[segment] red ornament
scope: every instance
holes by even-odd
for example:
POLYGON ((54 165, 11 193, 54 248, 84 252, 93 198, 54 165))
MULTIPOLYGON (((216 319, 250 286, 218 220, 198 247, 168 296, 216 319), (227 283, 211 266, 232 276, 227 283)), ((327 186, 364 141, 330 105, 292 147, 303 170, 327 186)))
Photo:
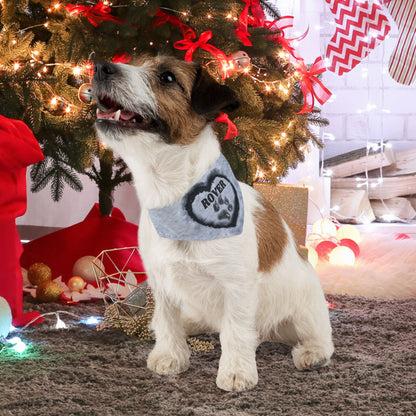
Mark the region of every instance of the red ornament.
POLYGON ((400 234, 396 234, 395 239, 396 240, 401 240, 410 239, 412 238, 408 235, 404 233, 398 233, 400 234))
POLYGON ((360 253, 360 249, 358 244, 353 240, 351 239, 346 238, 340 240, 340 245, 343 246, 350 248, 353 251, 356 258, 358 257, 360 253))
POLYGON ((328 240, 325 240, 321 242, 316 246, 316 250, 318 254, 320 260, 324 260, 328 261, 330 252, 336 247, 337 247, 337 244, 332 241, 328 240))

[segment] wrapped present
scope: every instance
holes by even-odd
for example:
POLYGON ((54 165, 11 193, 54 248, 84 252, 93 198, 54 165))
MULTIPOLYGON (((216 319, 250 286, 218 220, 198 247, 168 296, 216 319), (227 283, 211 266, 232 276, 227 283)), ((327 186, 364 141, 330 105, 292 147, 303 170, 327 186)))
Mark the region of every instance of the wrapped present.
POLYGON ((277 185, 266 183, 257 182, 252 186, 259 192, 277 209, 291 229, 299 245, 305 245, 307 224, 308 206, 308 188, 304 186, 283 184, 277 184, 277 185))

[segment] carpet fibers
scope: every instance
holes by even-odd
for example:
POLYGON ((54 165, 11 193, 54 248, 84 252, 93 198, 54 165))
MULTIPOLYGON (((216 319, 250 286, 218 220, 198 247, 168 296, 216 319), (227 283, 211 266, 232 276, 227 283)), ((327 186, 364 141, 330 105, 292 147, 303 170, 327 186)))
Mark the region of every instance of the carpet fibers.
POLYGON ((309 372, 299 372, 294 368, 289 348, 281 344, 265 343, 258 348, 257 357, 260 384, 251 391, 243 393, 226 393, 216 387, 215 380, 221 346, 216 335, 207 335, 200 338, 214 342, 215 349, 208 353, 192 353, 190 369, 182 375, 163 377, 152 373, 146 369, 146 358, 153 345, 151 341, 140 341, 115 329, 98 332, 94 327, 80 323, 81 319, 93 315, 103 315, 104 306, 101 302, 87 303, 77 306, 64 306, 56 304, 36 304, 30 297, 25 297, 25 309, 46 312, 65 310, 77 315, 60 314, 61 319, 68 325, 68 329, 55 329, 56 319, 54 315, 46 316, 44 323, 15 333, 31 346, 21 357, 8 350, 0 352, 0 416, 86 415, 115 416, 123 415, 216 416, 282 415, 289 416, 340 415, 344 416, 367 415, 416 415, 416 298, 392 300, 336 295, 327 298, 336 307, 330 311, 334 335, 335 351, 331 365, 327 368, 309 372))

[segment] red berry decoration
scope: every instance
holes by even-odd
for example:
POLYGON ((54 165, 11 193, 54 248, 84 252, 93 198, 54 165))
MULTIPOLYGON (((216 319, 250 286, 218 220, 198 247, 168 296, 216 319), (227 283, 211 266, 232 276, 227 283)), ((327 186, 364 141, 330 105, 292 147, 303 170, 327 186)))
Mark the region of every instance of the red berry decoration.
POLYGON ((360 249, 358 244, 353 240, 351 239, 346 238, 340 240, 340 245, 343 246, 350 248, 353 251, 356 258, 358 257, 360 253, 360 249))
POLYGON ((318 254, 320 260, 330 261, 329 260, 329 255, 332 250, 336 247, 337 247, 337 244, 332 241, 328 240, 326 240, 321 242, 316 246, 316 250, 318 254))

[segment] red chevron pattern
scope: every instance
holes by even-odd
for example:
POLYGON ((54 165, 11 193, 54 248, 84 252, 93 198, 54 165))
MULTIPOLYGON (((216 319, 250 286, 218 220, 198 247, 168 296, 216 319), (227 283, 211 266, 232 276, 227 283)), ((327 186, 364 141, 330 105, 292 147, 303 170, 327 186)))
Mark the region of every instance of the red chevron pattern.
POLYGON ((326 56, 329 63, 328 70, 340 75, 351 70, 357 65, 377 46, 385 39, 391 28, 382 8, 377 1, 369 0, 325 0, 329 5, 331 12, 335 15, 336 31, 327 46, 326 56))

